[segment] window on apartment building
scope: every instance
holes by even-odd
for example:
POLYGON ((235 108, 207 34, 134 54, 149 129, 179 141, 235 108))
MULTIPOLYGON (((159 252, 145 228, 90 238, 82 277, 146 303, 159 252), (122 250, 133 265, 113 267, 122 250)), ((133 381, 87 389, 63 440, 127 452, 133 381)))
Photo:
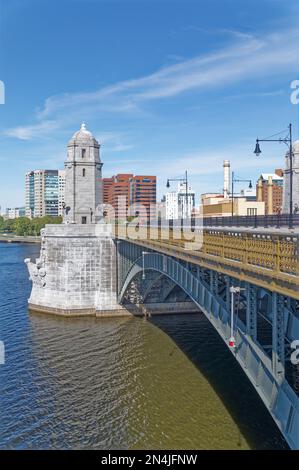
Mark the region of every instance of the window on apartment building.
POLYGON ((84 158, 86 154, 86 149, 82 149, 81 154, 82 158, 84 158))
POLYGON ((82 176, 85 177, 86 175, 86 171, 84 167, 82 171, 82 176))

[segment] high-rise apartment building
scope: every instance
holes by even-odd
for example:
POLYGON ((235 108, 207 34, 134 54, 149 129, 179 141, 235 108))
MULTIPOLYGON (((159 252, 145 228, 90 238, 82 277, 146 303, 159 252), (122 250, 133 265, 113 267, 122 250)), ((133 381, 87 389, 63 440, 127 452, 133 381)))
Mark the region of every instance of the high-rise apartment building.
POLYGON ((110 177, 112 178, 103 178, 103 202, 107 204, 110 203, 110 194, 111 188, 114 182, 114 177, 110 177))
POLYGON ((139 206, 145 209, 148 216, 150 213, 150 207, 156 204, 156 176, 150 176, 136 175, 131 178, 130 183, 130 205, 136 205, 137 212, 139 206))
POLYGON ((130 182, 133 177, 133 174, 118 174, 110 178, 103 178, 103 199, 104 203, 111 205, 114 209, 115 214, 115 218, 120 219, 126 219, 127 214, 130 203, 130 182))
POLYGON ((30 171, 26 173, 25 180, 25 213, 26 217, 31 218, 34 216, 34 211, 35 191, 34 182, 35 180, 34 175, 34 171, 30 171))
POLYGON ((149 216, 150 212, 150 205, 154 205, 156 202, 156 176, 151 176, 127 174, 118 174, 110 178, 103 178, 103 199, 104 203, 111 205, 114 209, 116 219, 125 219, 128 214, 129 207, 134 205, 134 211, 129 215, 135 215, 137 211, 142 215, 142 210, 146 211, 146 216, 149 216))
POLYGON ((25 209, 26 216, 30 218, 35 217, 41 217, 47 215, 53 216, 62 215, 63 210, 65 178, 64 170, 34 170, 26 173, 25 192, 25 209))

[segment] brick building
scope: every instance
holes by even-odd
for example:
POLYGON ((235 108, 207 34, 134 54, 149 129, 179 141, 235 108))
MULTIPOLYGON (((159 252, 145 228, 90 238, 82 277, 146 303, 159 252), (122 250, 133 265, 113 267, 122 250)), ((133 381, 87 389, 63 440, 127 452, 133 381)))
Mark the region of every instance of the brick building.
POLYGON ((128 212, 129 206, 135 205, 134 212, 130 215, 135 215, 136 211, 141 213, 142 210, 141 205, 145 208, 148 216, 149 216, 150 205, 156 203, 156 176, 125 174, 118 174, 110 178, 103 178, 103 202, 110 205, 114 208, 116 218, 121 219, 125 219, 128 212))
POLYGON ((283 197, 283 170, 280 169, 276 169, 274 174, 261 174, 257 184, 257 200, 261 202, 265 202, 265 214, 269 214, 268 215, 280 213, 282 211, 283 197))

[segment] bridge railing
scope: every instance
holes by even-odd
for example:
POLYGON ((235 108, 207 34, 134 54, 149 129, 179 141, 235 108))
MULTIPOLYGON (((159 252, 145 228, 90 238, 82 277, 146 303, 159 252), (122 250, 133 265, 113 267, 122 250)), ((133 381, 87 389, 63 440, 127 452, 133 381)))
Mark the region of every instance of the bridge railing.
POLYGON ((297 235, 286 232, 257 231, 233 228, 206 227, 196 229, 202 232, 200 239, 200 247, 196 242, 193 249, 188 233, 188 238, 185 238, 184 231, 177 228, 149 227, 141 227, 133 242, 138 241, 150 242, 156 244, 162 244, 174 246, 178 251, 183 250, 187 253, 189 252, 193 254, 200 253, 238 262, 255 267, 265 268, 275 272, 294 275, 299 275, 299 234, 297 235))
MULTIPOLYGON (((271 215, 265 215, 257 216, 259 215, 245 216, 225 216, 207 217, 203 217, 203 225, 211 227, 239 227, 262 228, 285 228, 289 227, 290 219, 289 214, 275 214, 271 215)), ((293 227, 299 227, 299 214, 293 214, 293 227)))
POLYGON ((219 230, 210 228, 204 230, 202 252, 208 254, 218 256, 224 258, 241 262, 248 265, 269 269, 276 272, 295 275, 299 274, 299 243, 298 236, 292 236, 287 234, 255 232, 232 230, 219 230))
POLYGON ((255 229, 220 227, 196 227, 194 234, 200 239, 200 244, 190 241, 190 229, 185 240, 185 232, 179 228, 151 227, 139 227, 132 240, 124 233, 119 237, 141 245, 148 249, 150 248, 180 259, 214 269, 216 264, 219 272, 233 276, 239 276, 243 279, 265 288, 270 286, 272 290, 281 294, 299 299, 299 233, 293 233, 287 230, 255 229), (201 236, 197 236, 199 231, 201 236))

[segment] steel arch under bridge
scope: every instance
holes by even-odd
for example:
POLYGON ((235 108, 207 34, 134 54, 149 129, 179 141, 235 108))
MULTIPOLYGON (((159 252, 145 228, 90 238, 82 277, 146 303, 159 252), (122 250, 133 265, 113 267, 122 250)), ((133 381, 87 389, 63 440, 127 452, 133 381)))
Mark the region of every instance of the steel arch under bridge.
MULTIPOLYGON (((237 317, 237 327, 235 333, 236 349, 229 348, 230 328, 230 315, 227 307, 195 274, 182 264, 173 258, 163 254, 152 252, 146 252, 144 256, 137 257, 128 271, 120 289, 119 300, 121 302, 128 287, 137 274, 144 270, 153 270, 168 277, 184 291, 202 311, 217 331, 238 362, 258 393, 286 440, 292 449, 299 449, 299 398, 285 378, 284 374, 280 375, 277 370, 277 360, 270 359, 255 341, 251 334, 252 324, 257 322, 252 316, 257 314, 251 308, 251 303, 247 301, 246 325, 237 317)), ((281 329, 277 323, 279 316, 283 317, 283 310, 276 312, 273 328, 275 335, 273 339, 273 349, 277 348, 281 334, 281 329)), ((250 298, 250 291, 255 287, 247 282, 246 289, 246 295, 250 298)), ((279 305, 279 294, 274 294, 275 305, 279 305)), ((279 359, 279 349, 274 356, 279 359)))

